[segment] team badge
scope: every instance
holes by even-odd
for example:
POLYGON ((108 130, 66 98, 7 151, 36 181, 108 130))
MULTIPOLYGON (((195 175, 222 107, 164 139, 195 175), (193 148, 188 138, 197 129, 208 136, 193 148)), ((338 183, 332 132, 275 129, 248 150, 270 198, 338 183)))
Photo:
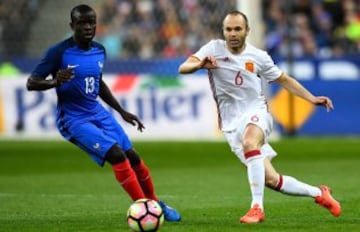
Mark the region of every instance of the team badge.
POLYGON ((246 62, 245 65, 245 69, 250 72, 253 73, 254 71, 254 63, 252 62, 246 62))

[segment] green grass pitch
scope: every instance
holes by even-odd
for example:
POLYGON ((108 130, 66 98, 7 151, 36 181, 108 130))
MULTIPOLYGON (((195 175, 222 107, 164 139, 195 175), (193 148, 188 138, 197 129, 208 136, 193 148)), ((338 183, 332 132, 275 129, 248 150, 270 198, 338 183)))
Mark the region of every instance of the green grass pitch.
MULTIPOLYGON (((343 213, 339 218, 335 218, 326 210, 320 207, 310 198, 288 196, 266 189, 265 194, 265 205, 266 219, 263 223, 255 225, 243 225, 237 221, 247 211, 250 204, 250 197, 245 169, 231 152, 227 144, 223 142, 135 142, 135 146, 149 166, 156 186, 158 196, 181 212, 183 220, 179 223, 164 223, 161 232, 219 232, 242 231, 314 231, 360 231, 360 138, 345 139, 341 138, 302 138, 300 139, 283 139, 272 144, 279 153, 273 162, 278 171, 314 185, 326 184, 332 187, 334 196, 342 203, 343 213)), ((86 154, 71 144, 63 141, 46 142, 32 141, 0 141, 0 231, 42 232, 63 231, 104 231, 109 232, 130 231, 125 220, 126 211, 131 202, 129 198, 117 183, 109 166, 100 168, 88 158, 86 154)))

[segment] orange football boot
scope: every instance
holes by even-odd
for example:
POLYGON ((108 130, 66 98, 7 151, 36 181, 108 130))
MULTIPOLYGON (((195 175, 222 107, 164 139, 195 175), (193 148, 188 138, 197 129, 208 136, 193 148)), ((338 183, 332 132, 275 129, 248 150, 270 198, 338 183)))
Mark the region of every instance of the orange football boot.
POLYGON ((319 187, 322 193, 321 196, 317 196, 315 199, 315 202, 320 205, 328 209, 331 213, 333 215, 336 217, 338 217, 341 213, 342 210, 339 202, 334 199, 331 194, 331 189, 328 187, 324 185, 319 186, 319 187))
POLYGON ((244 216, 240 218, 240 222, 243 223, 249 223, 247 224, 253 223, 257 223, 261 222, 265 219, 265 215, 263 211, 259 206, 258 204, 255 204, 244 216))

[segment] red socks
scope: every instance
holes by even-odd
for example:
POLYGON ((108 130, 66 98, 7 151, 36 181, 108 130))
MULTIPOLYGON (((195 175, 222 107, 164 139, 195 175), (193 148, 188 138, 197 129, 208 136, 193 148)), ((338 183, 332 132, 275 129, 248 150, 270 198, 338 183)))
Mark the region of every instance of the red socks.
MULTIPOLYGON (((141 198, 145 198, 145 195, 134 171, 131 167, 130 163, 127 159, 123 162, 119 163, 112 166, 115 176, 118 181, 129 195, 132 199, 133 201, 137 200, 141 198)), ((151 178, 149 178, 150 180, 151 182, 151 178)))
POLYGON ((134 201, 141 198, 147 198, 155 200, 159 200, 156 196, 154 191, 154 187, 151 176, 149 170, 142 160, 139 164, 132 168, 130 164, 129 160, 125 160, 125 161, 118 164, 113 165, 112 168, 114 172, 115 176, 118 181, 129 195, 134 201))
POLYGON ((134 172, 135 171, 137 178, 146 197, 147 198, 152 199, 157 201, 158 200, 155 194, 154 190, 154 186, 150 174, 149 170, 143 161, 141 159, 141 162, 137 165, 133 167, 134 172))

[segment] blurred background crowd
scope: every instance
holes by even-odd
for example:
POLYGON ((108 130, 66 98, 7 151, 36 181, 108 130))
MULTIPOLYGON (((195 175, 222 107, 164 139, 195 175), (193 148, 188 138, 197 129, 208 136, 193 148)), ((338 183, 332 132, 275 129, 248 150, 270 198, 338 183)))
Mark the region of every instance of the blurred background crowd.
MULTIPOLYGON (((228 10, 236 8, 237 0, 105 0, 101 1, 94 1, 94 6, 98 14, 97 40, 103 43, 107 49, 109 59, 126 59, 137 58, 142 59, 183 57, 191 54, 210 39, 221 37, 221 25, 223 16, 228 10)), ((261 0, 264 35, 263 46, 272 56, 286 56, 290 51, 295 58, 310 57, 340 57, 344 55, 355 55, 360 53, 360 0, 261 0)), ((0 52, 1 59, 8 59, 14 57, 28 57, 37 58, 43 51, 39 53, 31 52, 30 48, 35 46, 31 41, 31 33, 40 33, 33 27, 42 27, 35 23, 39 18, 46 0, 0 0, 0 37, 1 41, 0 52)), ((41 38, 45 37, 54 31, 54 27, 42 28, 41 38)), ((60 16, 69 22, 69 8, 66 15, 60 16)), ((63 31, 64 39, 71 31, 63 31)))
POLYGON ((271 54, 283 56, 287 54, 290 47, 294 57, 339 57, 349 54, 358 54, 360 51, 360 0, 294 0, 290 1, 272 0, 263 0, 263 17, 266 27, 265 36, 266 34, 265 47, 271 54), (289 41, 291 41, 291 45, 289 47, 289 41))

